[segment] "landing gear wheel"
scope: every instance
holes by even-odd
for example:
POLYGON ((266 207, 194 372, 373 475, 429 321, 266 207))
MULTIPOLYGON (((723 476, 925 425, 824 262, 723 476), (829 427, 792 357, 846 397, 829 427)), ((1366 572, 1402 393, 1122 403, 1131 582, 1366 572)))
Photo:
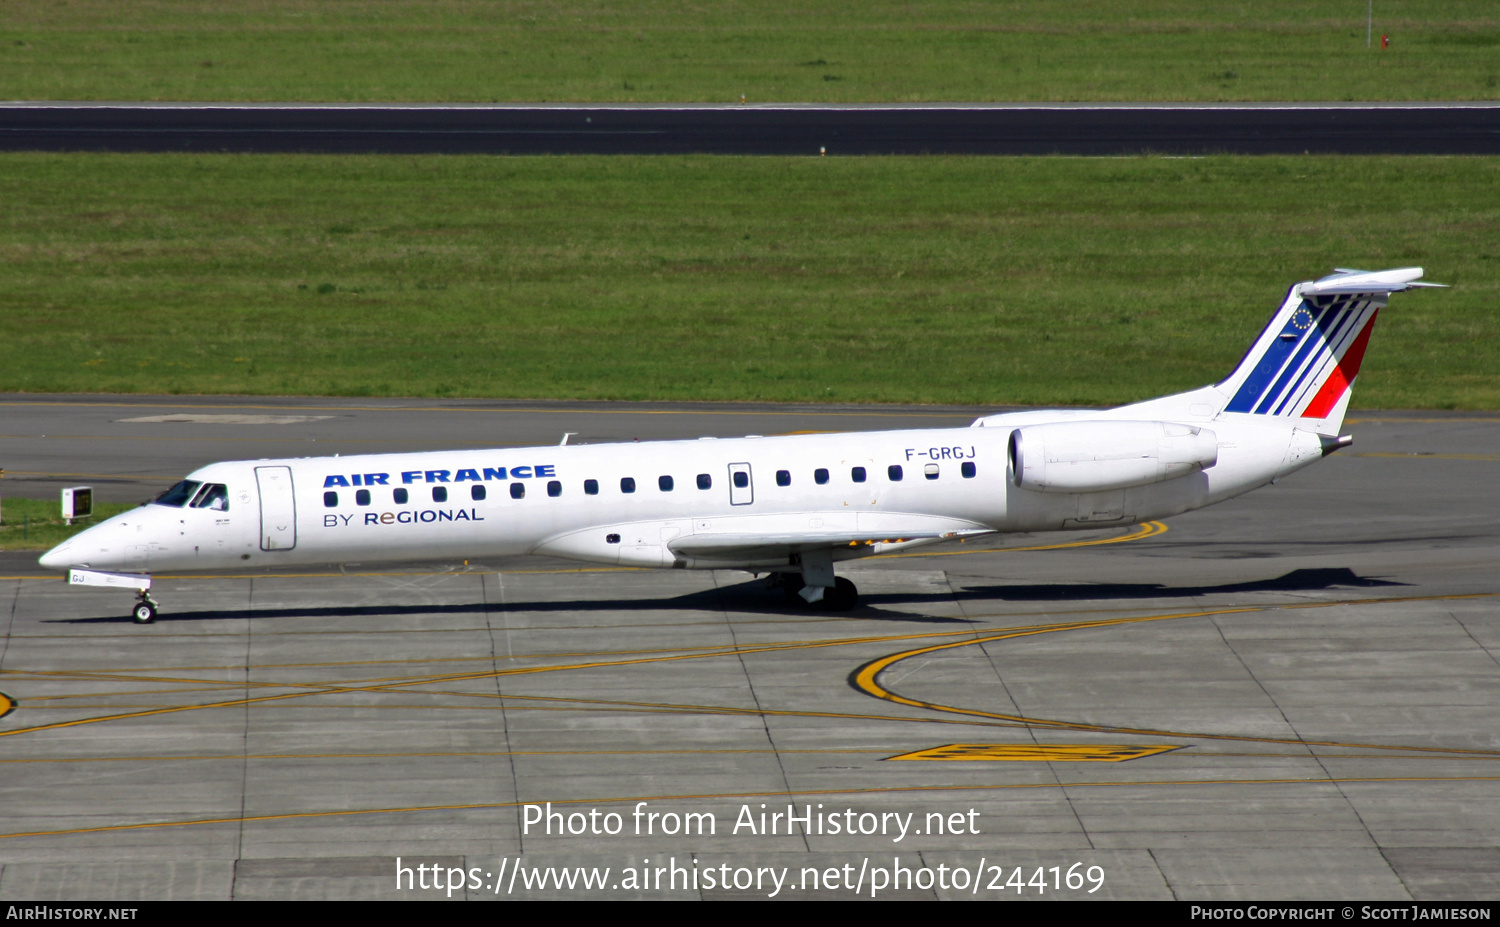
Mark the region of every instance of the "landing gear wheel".
POLYGON ((822 599, 815 606, 826 611, 846 611, 854 608, 858 602, 858 594, 857 587, 850 580, 840 577, 835 579, 835 587, 826 590, 822 599))
POLYGON ((800 598, 799 593, 803 585, 799 574, 775 574, 777 578, 776 583, 787 601, 802 604, 807 604, 800 598))
POLYGON ((144 590, 139 593, 137 602, 132 611, 132 620, 138 624, 149 624, 154 622, 157 614, 158 603, 144 590))

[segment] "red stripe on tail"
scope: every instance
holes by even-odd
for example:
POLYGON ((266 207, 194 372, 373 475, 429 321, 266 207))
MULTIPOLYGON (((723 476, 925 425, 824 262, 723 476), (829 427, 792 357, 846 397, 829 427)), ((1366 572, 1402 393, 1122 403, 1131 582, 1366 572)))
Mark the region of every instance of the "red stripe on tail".
POLYGON ((1360 334, 1338 362, 1335 368, 1320 390, 1301 414, 1302 418, 1324 418, 1338 402, 1358 374, 1370 335, 1373 330, 1378 310, 1376 310, 1360 334))

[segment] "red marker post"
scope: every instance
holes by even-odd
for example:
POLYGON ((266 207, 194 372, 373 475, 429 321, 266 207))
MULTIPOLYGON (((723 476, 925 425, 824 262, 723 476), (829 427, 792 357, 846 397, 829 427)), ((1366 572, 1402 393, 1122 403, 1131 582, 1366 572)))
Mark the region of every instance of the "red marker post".
POLYGON ((1387 48, 1389 43, 1389 39, 1388 35, 1384 34, 1382 36, 1382 44, 1381 46, 1383 50, 1387 48))

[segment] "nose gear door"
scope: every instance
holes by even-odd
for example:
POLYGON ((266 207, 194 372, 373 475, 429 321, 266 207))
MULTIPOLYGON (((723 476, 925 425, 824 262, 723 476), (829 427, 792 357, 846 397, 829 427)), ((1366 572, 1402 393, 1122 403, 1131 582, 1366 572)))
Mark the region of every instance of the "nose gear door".
POLYGON ((261 519, 260 548, 265 551, 293 549, 296 543, 296 514, 291 471, 289 467, 280 466, 255 467, 256 478, 259 490, 261 519))

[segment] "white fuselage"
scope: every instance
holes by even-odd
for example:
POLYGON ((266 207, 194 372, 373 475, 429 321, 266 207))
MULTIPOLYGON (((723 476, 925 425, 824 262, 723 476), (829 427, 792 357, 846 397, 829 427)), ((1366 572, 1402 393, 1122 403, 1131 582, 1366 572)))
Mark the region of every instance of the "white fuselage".
POLYGON ((1210 426, 1218 460, 1204 469, 1140 486, 1094 492, 1040 492, 1017 486, 1007 448, 1016 425, 1118 419, 1124 410, 1093 413, 1023 413, 988 417, 967 428, 224 462, 198 469, 187 479, 226 487, 228 504, 221 508, 147 504, 93 527, 45 555, 43 566, 137 573, 350 562, 443 560, 534 553, 601 563, 702 569, 732 568, 768 571, 796 569, 788 551, 840 537, 832 559, 843 560, 972 534, 1106 527, 1169 516, 1241 494, 1311 462, 1323 454, 1316 436, 1283 420, 1231 415, 1189 423, 1210 426))

